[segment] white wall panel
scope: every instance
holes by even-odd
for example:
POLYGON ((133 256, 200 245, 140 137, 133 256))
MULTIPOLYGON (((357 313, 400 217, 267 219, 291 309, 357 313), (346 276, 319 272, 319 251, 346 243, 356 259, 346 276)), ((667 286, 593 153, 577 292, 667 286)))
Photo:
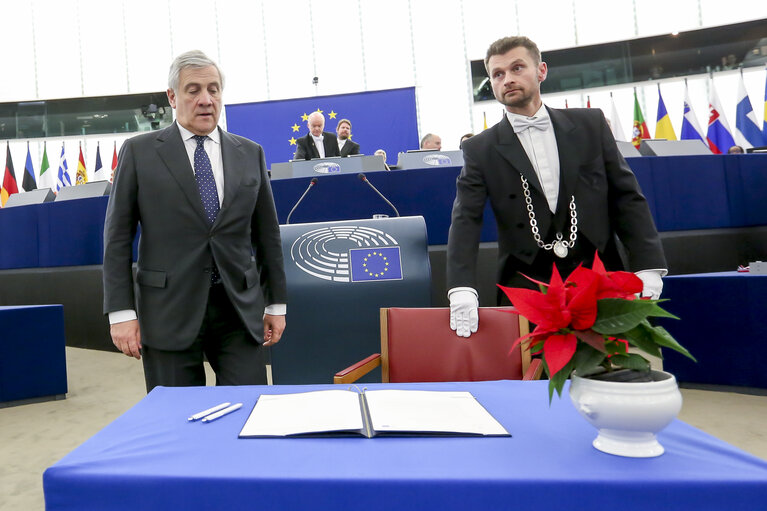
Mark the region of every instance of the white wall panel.
POLYGON ((767 18, 767 3, 763 0, 741 0, 724 2, 720 0, 699 0, 700 3, 703 26, 715 26, 741 22, 763 18, 767 18))
POLYGON ((82 95, 81 67, 80 62, 80 49, 78 41, 78 30, 77 7, 75 2, 59 2, 51 0, 42 0, 34 3, 35 15, 35 42, 37 61, 38 83, 38 96, 43 99, 78 97, 82 95))
POLYGON ((642 0, 636 2, 636 13, 638 32, 639 37, 672 33, 676 31, 684 31, 700 28, 698 9, 698 0, 642 0))
MULTIPOLYGON (((360 15, 365 53, 364 58, 368 90, 378 90, 413 86, 415 82, 411 43, 408 4, 408 0, 390 0, 383 2, 362 1, 360 15)), ((440 48, 433 48, 435 58, 439 58, 440 48)))
MULTIPOLYGON (((314 35, 317 73, 321 94, 338 94, 365 90, 365 79, 363 63, 359 11, 359 3, 354 1, 330 2, 322 0, 312 0, 312 24, 314 35)), ((385 44, 385 40, 375 42, 385 44)))
POLYGON ((281 99, 310 96, 315 95, 315 88, 312 84, 312 79, 315 75, 315 65, 313 60, 312 37, 310 26, 309 0, 298 0, 289 2, 267 1, 263 3, 266 32, 268 68, 270 99, 281 99))
MULTIPOLYGON (((168 69, 174 56, 171 50, 169 13, 167 0, 123 0, 124 20, 128 69, 129 93, 154 92, 166 89, 168 69)), ((115 20, 116 26, 119 20, 115 20)))
POLYGON ((263 30, 261 2, 222 2, 218 3, 220 56, 219 64, 226 77, 226 86, 224 92, 224 103, 236 103, 262 101, 268 99, 268 78, 267 74, 265 44, 263 30))
POLYGON ((559 0, 539 0, 535 2, 517 2, 517 8, 519 19, 520 35, 524 35, 535 41, 541 51, 565 48, 575 46, 575 33, 572 3, 559 0))
MULTIPOLYGON (((173 53, 172 58, 191 50, 200 50, 216 61, 220 60, 218 47, 217 8, 217 3, 209 0, 168 0, 170 13, 171 47, 173 53)), ((169 60, 166 65, 170 64, 169 60)))
POLYGON ((83 80, 83 92, 85 96, 98 96, 128 93, 128 85, 124 35, 122 19, 122 6, 120 2, 109 3, 102 0, 79 0, 78 5, 82 58, 83 80))
POLYGON ((473 2, 469 0, 463 0, 467 48, 467 52, 470 60, 484 60, 487 49, 492 42, 503 37, 517 35, 516 0, 491 0, 480 2, 473 2))
POLYGON ((16 12, 17 16, 13 23, 2 23, 2 38, 5 48, 3 53, 4 79, 0 80, 0 102, 4 101, 27 100, 37 99, 35 88, 35 63, 32 16, 32 3, 16 3, 13 8, 16 12))
POLYGON ((630 3, 612 0, 574 0, 576 25, 579 45, 589 45, 635 38, 633 10, 630 3))

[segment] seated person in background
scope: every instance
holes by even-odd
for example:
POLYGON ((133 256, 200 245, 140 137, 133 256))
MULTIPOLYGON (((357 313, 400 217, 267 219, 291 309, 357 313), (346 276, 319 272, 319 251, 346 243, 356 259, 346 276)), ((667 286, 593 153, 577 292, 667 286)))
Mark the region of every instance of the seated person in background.
POLYGON ((388 171, 392 169, 387 165, 386 160, 387 156, 385 151, 383 149, 379 149, 375 151, 374 155, 377 156, 382 156, 384 164, 384 168, 388 171))
POLYGON ((738 145, 731 146, 728 150, 727 154, 744 154, 744 151, 742 147, 738 145))
POLYGON ((431 133, 427 133, 422 139, 420 143, 420 149, 428 149, 441 150, 441 138, 437 135, 431 133))
POLYGON ((351 140, 351 122, 347 119, 342 119, 338 122, 336 130, 340 155, 340 156, 345 157, 351 155, 355 155, 359 154, 360 145, 351 140))
POLYGON ((460 150, 463 143, 466 139, 470 138, 475 135, 472 133, 467 133, 461 137, 459 144, 459 148, 460 150))
POLYGON ((302 137, 296 141, 297 149, 293 160, 309 160, 313 158, 325 158, 335 156, 340 156, 340 152, 335 134, 323 131, 325 124, 325 117, 319 112, 313 112, 308 116, 307 125, 310 131, 306 136, 302 137))

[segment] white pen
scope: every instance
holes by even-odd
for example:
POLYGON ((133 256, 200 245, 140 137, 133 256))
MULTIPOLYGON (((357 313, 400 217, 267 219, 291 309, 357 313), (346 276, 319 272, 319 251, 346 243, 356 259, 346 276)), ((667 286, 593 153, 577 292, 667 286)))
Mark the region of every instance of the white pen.
POLYGON ((212 414, 207 416, 202 419, 202 422, 205 423, 213 421, 221 417, 237 410, 242 407, 243 403, 237 403, 224 409, 212 414))
POLYGON ((195 421, 207 416, 220 410, 230 406, 231 402, 225 402, 203 411, 188 417, 188 421, 195 421))

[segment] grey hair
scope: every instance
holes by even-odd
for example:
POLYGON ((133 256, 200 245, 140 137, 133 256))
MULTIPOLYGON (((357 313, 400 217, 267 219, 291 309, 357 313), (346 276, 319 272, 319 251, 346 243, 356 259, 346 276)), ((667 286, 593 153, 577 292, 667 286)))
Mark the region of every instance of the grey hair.
POLYGON ((427 133, 421 140, 420 143, 420 147, 423 148, 426 143, 431 141, 435 136, 435 135, 431 133, 427 133))
POLYGON ((187 68, 202 68, 210 66, 214 66, 218 73, 221 81, 221 89, 224 90, 224 76, 217 64, 200 50, 194 50, 183 53, 175 58, 170 67, 168 77, 168 87, 176 92, 179 82, 180 71, 187 68))

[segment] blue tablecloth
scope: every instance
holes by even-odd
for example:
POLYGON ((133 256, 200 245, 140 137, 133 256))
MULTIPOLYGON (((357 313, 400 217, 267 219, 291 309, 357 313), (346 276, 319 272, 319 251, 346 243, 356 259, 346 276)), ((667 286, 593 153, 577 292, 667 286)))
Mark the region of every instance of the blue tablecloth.
POLYGON ((767 275, 733 272, 725 272, 682 275, 665 277, 662 298, 670 300, 663 307, 680 317, 682 321, 664 320, 660 323, 684 346, 697 358, 697 363, 670 350, 664 350, 664 369, 676 375, 678 381, 682 382, 767 388, 767 319, 767 275))
POLYGON ((49 469, 42 475, 47 511, 94 509, 111 510, 225 509, 230 510, 320 510, 356 508, 370 510, 468 510, 524 509, 547 510, 599 509, 693 511, 755 509, 767 502, 767 463, 677 420, 658 436, 667 451, 661 458, 629 459, 601 453, 590 445, 597 432, 576 413, 567 396, 548 405, 547 382, 502 382, 390 384, 386 388, 470 391, 511 433, 512 437, 482 438, 461 437, 240 439, 236 437, 260 394, 286 393, 331 388, 320 386, 157 388, 137 405, 49 469), (186 422, 189 415, 224 401, 245 403, 240 411, 209 424, 186 422))
MULTIPOLYGON (((629 162, 647 198, 659 231, 746 227, 767 224, 767 155, 724 155, 629 158, 629 162)), ((0 269, 101 264, 103 248, 102 236, 107 197, 92 198, 4 209, 0 210, 0 231, 10 243, 0 244, 0 269)), ((424 216, 430 245, 446 245, 459 167, 435 168, 385 172, 368 172, 367 177, 398 209, 402 216, 424 216)), ((370 218, 375 214, 395 215, 393 211, 374 191, 352 174, 319 176, 317 185, 308 193, 291 218, 292 223, 370 218)), ((308 185, 311 177, 272 181, 279 222, 285 222, 289 213, 308 185)), ((492 213, 487 206, 481 241, 496 241, 497 235, 492 213)))

